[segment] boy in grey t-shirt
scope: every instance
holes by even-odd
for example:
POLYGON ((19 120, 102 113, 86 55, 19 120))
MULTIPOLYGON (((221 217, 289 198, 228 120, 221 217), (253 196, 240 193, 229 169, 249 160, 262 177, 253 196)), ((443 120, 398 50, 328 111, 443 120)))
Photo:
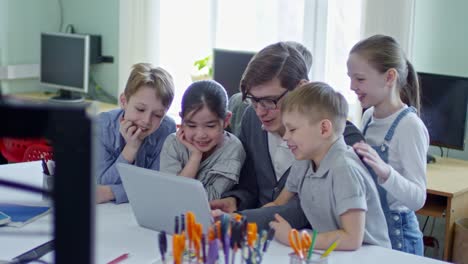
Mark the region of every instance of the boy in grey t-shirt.
MULTIPOLYGON (((286 129, 284 137, 297 160, 292 166, 285 188, 274 202, 270 203, 264 206, 272 206, 284 204, 295 195, 298 194, 302 208, 309 222, 319 233, 316 242, 316 249, 326 249, 338 236, 340 241, 337 250, 356 250, 364 243, 382 246, 387 248, 391 247, 384 215, 375 184, 366 168, 352 149, 346 145, 342 135, 348 112, 348 105, 343 96, 325 83, 313 82, 304 85, 290 92, 284 101, 281 109, 283 122, 286 129)), ((270 224, 276 231, 276 239, 285 244, 289 244, 288 235, 291 228, 288 222, 277 214, 270 224)))

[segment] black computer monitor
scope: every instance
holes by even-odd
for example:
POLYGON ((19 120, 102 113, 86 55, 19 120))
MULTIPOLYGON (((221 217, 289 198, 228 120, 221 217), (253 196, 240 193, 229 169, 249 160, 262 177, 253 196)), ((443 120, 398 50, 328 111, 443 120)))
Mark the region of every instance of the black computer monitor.
MULTIPOLYGON (((53 223, 54 227, 51 233, 54 238, 54 245, 55 251, 53 263, 94 263, 94 229, 95 222, 94 177, 93 163, 95 159, 92 142, 93 126, 92 121, 84 105, 75 105, 71 104, 64 106, 48 105, 4 99, 0 103, 0 114, 7 125, 0 126, 0 138, 6 137, 25 138, 45 137, 51 141, 54 152, 54 159, 57 163, 52 191, 53 205, 53 223), (80 179, 75 181, 70 179, 80 179)), ((25 190, 44 193, 41 189, 34 186, 29 186, 28 183, 8 182, 3 181, 2 185, 25 190)), ((20 262, 13 261, 13 263, 29 263, 46 249, 42 247, 28 257, 22 254, 20 262)))
POLYGON ((234 94, 239 92, 240 82, 245 69, 251 59, 255 54, 254 52, 240 51, 227 50, 219 49, 213 49, 213 79, 223 85, 226 90, 229 97, 230 97, 234 94))
POLYGON ((465 133, 467 120, 468 88, 468 78, 428 73, 418 73, 420 81, 421 91, 421 117, 423 121, 428 129, 430 136, 430 144, 436 146, 444 147, 461 150, 464 150, 465 133))
POLYGON ((60 89, 60 95, 52 100, 77 101, 82 101, 83 99, 81 95, 88 92, 90 56, 90 36, 86 35, 59 33, 41 33, 40 73, 40 83, 43 85, 60 89), (77 92, 77 94, 72 93, 77 92))

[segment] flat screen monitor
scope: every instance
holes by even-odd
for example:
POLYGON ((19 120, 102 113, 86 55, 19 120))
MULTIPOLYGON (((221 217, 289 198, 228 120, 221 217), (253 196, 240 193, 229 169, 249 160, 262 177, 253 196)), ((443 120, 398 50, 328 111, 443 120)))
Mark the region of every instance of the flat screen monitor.
POLYGON ((227 50, 219 49, 213 49, 213 79, 223 85, 226 90, 229 97, 236 93, 240 92, 240 82, 245 69, 251 59, 255 54, 254 52, 240 51, 227 50))
POLYGON ((40 83, 43 85, 60 89, 60 96, 54 99, 61 100, 82 100, 82 96, 76 96, 71 92, 77 92, 82 94, 88 92, 89 72, 89 60, 90 40, 89 35, 85 35, 61 33, 41 33, 40 75, 40 83))
POLYGON ((420 81, 421 93, 421 117, 429 132, 431 145, 461 150, 464 150, 465 134, 467 119, 468 89, 468 78, 464 77, 451 76, 428 73, 418 73, 420 81))

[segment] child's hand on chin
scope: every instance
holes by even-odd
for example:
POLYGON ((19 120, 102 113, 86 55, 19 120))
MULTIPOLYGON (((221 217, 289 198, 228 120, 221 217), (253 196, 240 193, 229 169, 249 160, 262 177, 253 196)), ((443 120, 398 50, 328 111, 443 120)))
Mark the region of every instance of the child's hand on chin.
POLYGON ((185 135, 185 132, 182 125, 182 127, 177 130, 176 135, 177 139, 188 149, 191 155, 195 154, 201 156, 203 153, 196 148, 193 144, 188 141, 185 135))
POLYGON ((127 145, 135 149, 139 148, 142 142, 141 138, 140 140, 140 135, 142 132, 141 128, 140 128, 131 121, 126 120, 122 120, 120 123, 120 133, 124 139, 127 145))

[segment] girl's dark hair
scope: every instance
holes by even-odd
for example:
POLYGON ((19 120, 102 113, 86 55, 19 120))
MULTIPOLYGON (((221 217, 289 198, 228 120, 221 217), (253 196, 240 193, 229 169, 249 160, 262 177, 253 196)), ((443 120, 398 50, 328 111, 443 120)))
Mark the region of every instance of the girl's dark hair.
POLYGON ((220 119, 224 119, 227 114, 227 109, 228 97, 225 89, 222 85, 215 81, 211 80, 203 80, 201 81, 197 81, 191 84, 186 90, 183 95, 182 99, 181 108, 181 118, 183 119, 188 117, 187 115, 193 116, 197 112, 205 106, 212 112, 216 114, 220 119))
POLYGON ((408 61, 404 52, 396 40, 389 36, 381 35, 375 35, 360 41, 354 45, 349 54, 353 53, 358 54, 368 61, 373 67, 381 73, 385 73, 389 69, 394 68, 398 73, 397 87, 400 89, 400 96, 403 102, 416 108, 419 114, 420 106, 420 90, 418 76, 412 64, 408 61))
POLYGON ((264 84, 276 78, 279 79, 281 86, 289 90, 293 90, 299 84, 301 80, 308 80, 308 69, 303 56, 296 48, 284 42, 277 42, 279 43, 272 44, 262 49, 252 58, 243 74, 240 85, 241 93, 242 91, 243 101, 252 87, 264 84))

